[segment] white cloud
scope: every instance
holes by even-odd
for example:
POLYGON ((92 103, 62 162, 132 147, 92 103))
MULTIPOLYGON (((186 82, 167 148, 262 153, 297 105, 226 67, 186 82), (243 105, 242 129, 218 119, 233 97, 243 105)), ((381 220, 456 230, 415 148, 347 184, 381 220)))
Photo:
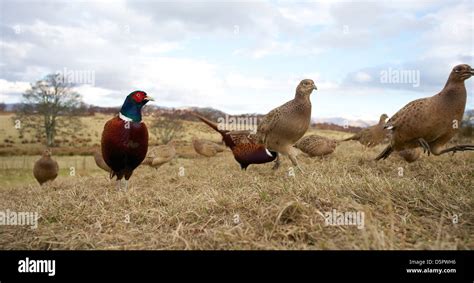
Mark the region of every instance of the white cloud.
POLYGON ((218 66, 210 63, 204 60, 183 58, 165 57, 137 57, 135 63, 132 67, 130 74, 130 84, 136 87, 162 94, 164 94, 166 100, 173 102, 179 101, 185 105, 198 102, 200 100, 207 100, 211 101, 219 98, 223 91, 222 81, 218 77, 218 66))
POLYGON ((24 92, 30 87, 30 83, 26 82, 17 81, 13 82, 10 82, 3 79, 0 79, 0 92, 3 94, 14 94, 12 93, 20 94, 24 92))
POLYGON ((354 75, 354 79, 356 82, 360 82, 363 83, 372 81, 372 76, 369 74, 365 72, 359 71, 354 75))
POLYGON ((0 48, 2 51, 2 57, 4 58, 0 58, 0 60, 4 61, 6 57, 6 56, 14 58, 17 60, 21 60, 27 56, 28 52, 34 48, 34 45, 30 43, 26 42, 21 42, 9 41, 11 42, 0 41, 0 48))
POLYGON ((281 15, 283 17, 301 26, 310 26, 327 25, 332 24, 334 20, 330 12, 331 2, 327 1, 317 1, 315 2, 290 2, 292 3, 285 2, 281 3, 282 5, 277 8, 281 15))
POLYGON ((446 3, 442 0, 417 2, 407 1, 366 1, 351 3, 346 1, 288 2, 284 1, 192 2, 130 1, 66 2, 48 1, 38 3, 6 0, 0 26, 1 76, 4 85, 16 82, 34 82, 49 73, 66 68, 70 70, 91 70, 95 72, 95 86, 79 86, 86 102, 104 105, 117 105, 122 102, 124 96, 134 89, 144 89, 157 98, 160 105, 175 106, 193 105, 214 107, 239 112, 265 112, 292 98, 297 83, 305 77, 315 80, 318 90, 314 99, 316 103, 324 103, 318 111, 343 111, 347 116, 349 109, 342 109, 331 100, 323 100, 334 94, 342 101, 345 95, 363 96, 396 94, 387 90, 395 85, 377 85, 380 68, 396 67, 420 70, 422 87, 417 90, 420 94, 426 85, 435 90, 445 82, 451 67, 461 61, 473 58, 472 2, 446 3), (351 56, 351 48, 363 49, 370 60, 371 53, 401 35, 407 37, 413 49, 386 55, 387 62, 342 62, 351 56), (270 66, 275 66, 283 59, 293 62, 275 71, 270 66), (423 55, 415 61, 406 57, 415 51, 423 55), (309 59, 322 58, 309 69, 307 65, 309 59), (22 33, 16 34, 12 28, 18 24, 22 33), (240 29, 238 35, 233 34, 235 25, 240 29), (347 74, 351 82, 343 80, 347 74), (236 51, 226 54, 228 48, 236 51), (203 46, 209 42, 216 46, 203 46), (453 35, 451 26, 457 28, 453 35))
POLYGON ((162 43, 153 43, 146 45, 138 46, 138 53, 141 54, 146 54, 153 55, 165 53, 175 50, 182 49, 182 45, 176 42, 164 42, 162 43))
POLYGON ((238 49, 233 52, 234 55, 240 55, 249 56, 255 59, 259 59, 269 55, 280 55, 289 53, 293 50, 294 46, 292 42, 281 42, 276 40, 272 40, 268 42, 263 42, 258 45, 260 46, 255 46, 248 48, 238 49))
POLYGON ((225 78, 225 82, 228 88, 234 88, 244 89, 265 90, 271 90, 278 89, 281 85, 281 83, 278 83, 269 79, 252 77, 249 77, 242 74, 234 73, 229 73, 225 78))
POLYGON ((474 41, 474 27, 473 23, 474 15, 474 5, 472 1, 456 4, 458 5, 451 5, 441 10, 426 15, 426 17, 434 21, 435 25, 421 36, 420 41, 430 47, 424 55, 424 58, 434 57, 453 58, 459 55, 473 55, 474 41))
MULTIPOLYGON (((117 98, 117 93, 112 90, 99 87, 95 87, 90 85, 81 85, 74 88, 74 92, 75 91, 82 95, 82 101, 88 104, 94 105, 109 106, 118 106, 119 104, 117 98)), ((123 95, 121 98, 123 99, 123 95)))

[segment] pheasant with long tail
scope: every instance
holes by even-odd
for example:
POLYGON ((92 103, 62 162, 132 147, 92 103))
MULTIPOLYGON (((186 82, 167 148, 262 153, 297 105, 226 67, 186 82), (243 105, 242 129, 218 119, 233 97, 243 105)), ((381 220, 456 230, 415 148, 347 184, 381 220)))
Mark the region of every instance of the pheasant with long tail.
POLYGON ((232 131, 219 129, 217 124, 195 113, 191 113, 196 117, 219 133, 221 136, 226 146, 230 148, 236 161, 239 163, 242 170, 246 170, 249 165, 254 164, 261 164, 274 161, 277 157, 278 153, 273 151, 269 151, 264 145, 257 142, 255 138, 253 138, 249 131, 232 131))

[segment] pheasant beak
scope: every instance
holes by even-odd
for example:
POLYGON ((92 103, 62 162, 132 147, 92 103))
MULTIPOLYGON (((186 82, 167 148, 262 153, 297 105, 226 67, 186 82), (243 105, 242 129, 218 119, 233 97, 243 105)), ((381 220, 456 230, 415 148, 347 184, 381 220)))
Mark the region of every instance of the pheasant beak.
POLYGON ((150 101, 154 101, 154 99, 153 98, 149 96, 145 96, 144 99, 145 100, 150 101))

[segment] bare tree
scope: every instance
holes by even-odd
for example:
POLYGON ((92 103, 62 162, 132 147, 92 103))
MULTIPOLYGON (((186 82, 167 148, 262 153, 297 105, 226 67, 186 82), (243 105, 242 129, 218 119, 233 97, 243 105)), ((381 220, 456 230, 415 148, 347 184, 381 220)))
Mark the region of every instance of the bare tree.
POLYGON ((157 120, 151 125, 151 129, 154 135, 159 139, 161 144, 166 144, 173 139, 179 138, 183 136, 184 127, 182 121, 177 119, 162 118, 157 120))
POLYGON ((48 74, 45 78, 34 83, 23 95, 23 101, 14 119, 21 122, 21 132, 26 128, 31 128, 37 131, 37 136, 45 137, 47 146, 55 146, 55 136, 60 133, 72 133, 80 127, 80 119, 73 119, 73 116, 78 114, 80 110, 81 100, 81 95, 73 90, 74 85, 66 81, 62 74, 48 74))

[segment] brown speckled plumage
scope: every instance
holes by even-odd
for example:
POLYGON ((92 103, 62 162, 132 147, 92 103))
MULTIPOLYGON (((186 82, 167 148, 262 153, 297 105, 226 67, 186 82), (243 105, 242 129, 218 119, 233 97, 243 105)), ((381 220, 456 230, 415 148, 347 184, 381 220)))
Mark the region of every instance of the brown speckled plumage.
POLYGON ((344 141, 355 140, 368 147, 373 147, 383 142, 387 135, 387 131, 388 130, 384 129, 385 124, 385 120, 389 117, 385 114, 382 114, 379 119, 379 121, 376 125, 363 129, 354 135, 348 138, 343 140, 344 141))
POLYGON ((421 146, 430 154, 439 155, 448 152, 453 152, 467 150, 474 150, 474 145, 460 145, 445 149, 442 148, 448 143, 458 130, 461 122, 465 107, 467 95, 464 81, 472 76, 474 72, 469 65, 463 64, 454 67, 443 90, 439 93, 431 97, 414 100, 401 109, 387 121, 386 128, 390 130, 390 143, 384 151, 377 156, 376 160, 385 159, 394 151, 400 151, 406 149, 415 148, 421 146))
POLYGON ((197 153, 204 156, 209 157, 215 156, 218 152, 220 152, 224 151, 224 147, 213 142, 205 140, 195 138, 194 137, 192 141, 194 149, 197 153))
POLYGON ((336 140, 316 135, 309 135, 300 139, 294 146, 299 149, 306 154, 311 157, 320 156, 324 156, 333 153, 335 149, 337 144, 336 140))
POLYGON ((34 176, 38 182, 42 185, 46 182, 54 180, 57 177, 59 169, 58 164, 56 161, 51 158, 51 151, 46 149, 43 153, 42 157, 37 161, 36 162, 34 166, 33 171, 34 176))
POLYGON ((402 158, 409 163, 411 163, 417 160, 421 155, 421 150, 418 148, 414 148, 412 149, 406 149, 398 152, 398 155, 402 158))
POLYGON ((175 143, 173 140, 164 145, 162 145, 154 147, 150 149, 148 154, 144 161, 143 160, 142 164, 148 165, 155 168, 159 168, 162 165, 171 161, 176 155, 175 143))
MULTIPOLYGON (((316 87, 314 83, 311 79, 305 79, 300 82, 296 89, 295 98, 269 112, 262 120, 258 126, 257 131, 257 137, 259 142, 264 144, 270 151, 274 151, 288 156, 294 166, 299 168, 293 146, 306 132, 309 126, 311 118, 311 108, 310 95, 316 87)), ((279 159, 277 158, 277 168, 279 159)))

